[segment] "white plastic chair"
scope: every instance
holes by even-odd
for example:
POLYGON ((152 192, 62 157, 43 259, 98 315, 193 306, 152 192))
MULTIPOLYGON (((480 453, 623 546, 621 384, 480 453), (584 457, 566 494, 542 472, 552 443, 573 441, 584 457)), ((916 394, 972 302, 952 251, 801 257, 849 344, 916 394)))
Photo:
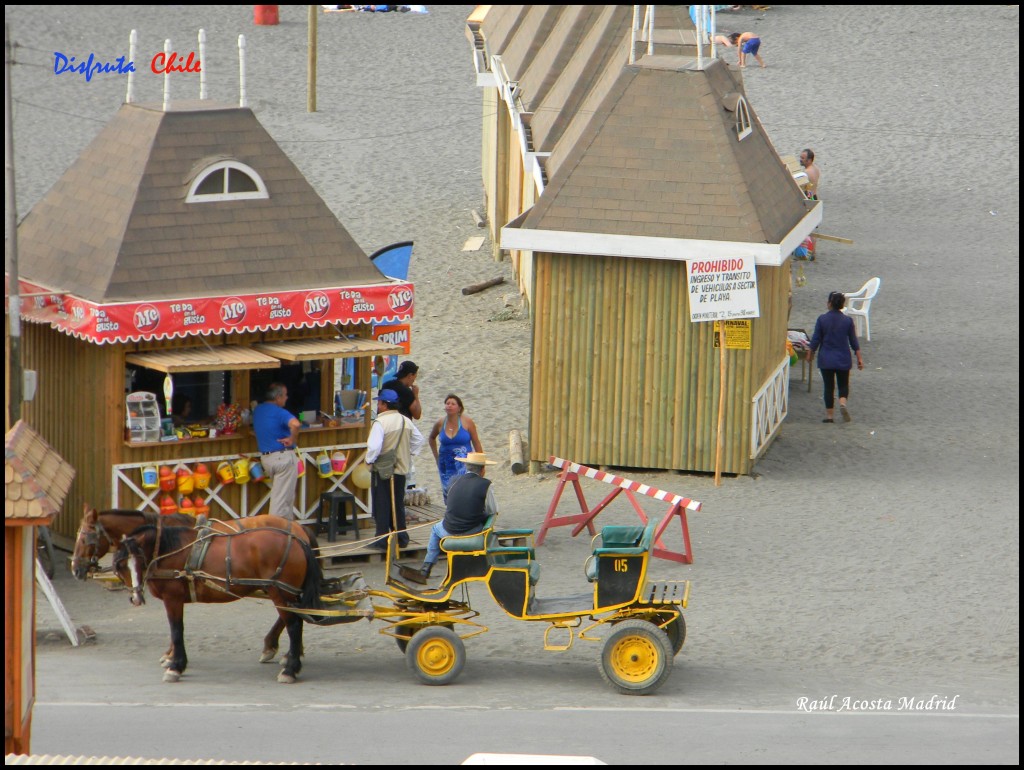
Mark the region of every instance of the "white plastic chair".
POLYGON ((869 313, 871 304, 878 291, 881 281, 879 277, 873 277, 857 292, 845 294, 846 302, 843 312, 853 318, 858 337, 862 336, 869 342, 871 338, 869 313))

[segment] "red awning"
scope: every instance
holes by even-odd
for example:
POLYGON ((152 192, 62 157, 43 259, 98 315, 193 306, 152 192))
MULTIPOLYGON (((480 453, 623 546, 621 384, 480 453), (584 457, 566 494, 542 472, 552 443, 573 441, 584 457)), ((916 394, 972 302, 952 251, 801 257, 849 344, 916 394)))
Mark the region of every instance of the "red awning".
POLYGON ((27 321, 49 323, 58 330, 97 344, 131 342, 211 334, 325 326, 329 324, 380 324, 399 323, 412 319, 414 300, 413 283, 393 279, 390 283, 257 294, 100 304, 20 280, 22 317, 27 321))

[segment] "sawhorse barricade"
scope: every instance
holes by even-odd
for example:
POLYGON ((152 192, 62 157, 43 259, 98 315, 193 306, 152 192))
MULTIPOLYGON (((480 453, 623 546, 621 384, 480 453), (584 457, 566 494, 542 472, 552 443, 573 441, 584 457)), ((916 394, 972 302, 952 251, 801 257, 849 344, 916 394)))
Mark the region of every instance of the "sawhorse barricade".
POLYGON ((536 546, 542 545, 548 530, 560 526, 575 525, 571 534, 574 538, 585 526, 593 537, 596 533, 592 520, 624 491, 645 526, 649 520, 633 493, 638 493, 669 503, 669 510, 656 527, 654 534, 654 556, 690 565, 693 561, 686 511, 700 511, 702 504, 698 501, 687 498, 586 466, 552 456, 549 460, 549 464, 562 470, 556 490, 544 520, 535 537, 536 546), (588 509, 579 480, 580 475, 614 485, 615 489, 592 509, 588 509), (555 512, 565 485, 571 481, 581 508, 581 513, 557 517, 555 512), (681 523, 684 548, 683 552, 670 551, 661 542, 661 537, 674 517, 678 517, 681 523))

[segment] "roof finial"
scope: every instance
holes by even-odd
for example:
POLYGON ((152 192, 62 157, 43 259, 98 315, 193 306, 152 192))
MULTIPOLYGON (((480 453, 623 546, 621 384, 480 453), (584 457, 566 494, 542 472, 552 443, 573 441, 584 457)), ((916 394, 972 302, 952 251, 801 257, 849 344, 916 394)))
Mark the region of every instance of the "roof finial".
POLYGON ((245 48, 246 44, 244 35, 239 35, 238 41, 239 55, 240 98, 240 107, 247 107, 246 85, 245 78, 245 48))
POLYGON ((170 87, 169 64, 172 51, 170 39, 165 39, 164 48, 164 61, 165 71, 163 95, 163 111, 169 111, 170 107, 170 87))
POLYGON ((207 60, 205 54, 206 34, 204 29, 200 29, 198 33, 199 55, 199 59, 203 64, 200 70, 200 100, 207 100, 206 70, 205 64, 207 60))
MULTIPOLYGON (((134 66, 128 69, 128 75, 126 99, 126 103, 132 103, 135 101, 134 94, 134 66)), ((138 36, 137 30, 133 29, 130 34, 129 51, 128 61, 131 63, 135 61, 138 36)))

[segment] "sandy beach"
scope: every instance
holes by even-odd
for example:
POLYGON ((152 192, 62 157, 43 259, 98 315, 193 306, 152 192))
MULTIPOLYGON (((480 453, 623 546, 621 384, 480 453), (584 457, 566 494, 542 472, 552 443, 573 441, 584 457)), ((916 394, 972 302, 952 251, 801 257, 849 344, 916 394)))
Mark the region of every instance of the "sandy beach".
MULTIPOLYGON (((1019 9, 1015 6, 813 6, 719 13, 719 32, 758 31, 767 68, 745 69, 748 98, 781 155, 812 147, 821 166, 822 232, 854 240, 852 245, 822 241, 816 262, 802 262, 807 285, 796 289, 790 326, 812 329, 830 290, 853 291, 874 275, 883 281, 871 313, 872 341, 863 343, 865 368, 851 380, 852 424, 823 425, 820 377, 808 393, 796 367, 791 374, 789 413, 780 436, 749 477, 727 477, 717 488, 711 476, 622 469, 621 474, 702 501, 705 509, 689 517, 695 563, 655 562, 657 577, 692 580, 687 642, 671 679, 656 699, 632 699, 631 705, 794 710, 799 697, 837 694, 863 698, 957 696, 961 713, 1019 713, 1019 322, 1012 308, 1019 300, 1019 9)), ((129 30, 140 30, 140 60, 148 61, 169 37, 178 51, 193 51, 197 30, 205 27, 210 97, 237 101, 236 36, 247 36, 249 105, 366 252, 403 239, 415 241, 410 277, 417 287, 411 358, 419 364, 424 434, 441 415, 445 394, 458 392, 499 464, 490 473, 506 527, 538 527, 555 491, 555 473, 511 475, 508 431, 527 430, 530 330, 508 262, 493 262, 488 241, 478 251, 462 251, 468 237, 484 234, 470 214, 484 205, 480 178, 481 104, 463 28, 470 6, 429 6, 429 14, 321 14, 319 21, 318 112, 306 112, 306 8, 282 6, 279 26, 253 26, 251 7, 162 6, 130 7, 9 6, 4 14, 18 48, 13 76, 18 209, 22 218, 117 110, 124 98, 124 77, 53 74, 53 52, 114 57, 127 53, 129 30), (505 285, 463 297, 462 287, 502 275, 505 285)), ((189 608, 189 658, 205 689, 161 690, 154 662, 168 634, 159 604, 132 611, 125 597, 60 575, 56 584, 74 619, 97 630, 98 644, 69 650, 48 607, 41 605, 40 703, 85 698, 68 680, 77 666, 128 666, 132 697, 224 699, 240 677, 259 681, 267 696, 302 705, 333 696, 339 684, 356 707, 387 708, 417 695, 392 642, 361 625, 307 631, 307 664, 301 688, 275 688, 268 670, 253 666, 259 641, 250 628, 271 623, 270 613, 243 606, 189 608)), ((472 640, 458 703, 489 704, 483 680, 528 686, 541 702, 559 705, 574 688, 604 694, 591 651, 554 655, 540 650, 540 629, 506 621, 484 594, 481 604, 494 633, 472 640), (546 687, 555 670, 570 688, 546 687)), ((538 557, 543 565, 542 594, 581 591, 589 538, 552 530, 538 557)), ((163 79, 144 72, 137 83, 139 101, 159 101, 163 79)), ((634 523, 633 509, 618 500, 597 523, 634 523)), ((197 98, 197 76, 179 75, 171 96, 197 98)), ((585 480, 587 500, 596 504, 610 488, 585 480)), ((369 582, 382 581, 380 565, 361 565, 369 582)), ((438 479, 426 470, 420 475, 439 500, 438 479)), ((664 505, 647 499, 643 509, 660 518, 664 505)), ((551 420, 572 406, 551 404, 551 420)))

